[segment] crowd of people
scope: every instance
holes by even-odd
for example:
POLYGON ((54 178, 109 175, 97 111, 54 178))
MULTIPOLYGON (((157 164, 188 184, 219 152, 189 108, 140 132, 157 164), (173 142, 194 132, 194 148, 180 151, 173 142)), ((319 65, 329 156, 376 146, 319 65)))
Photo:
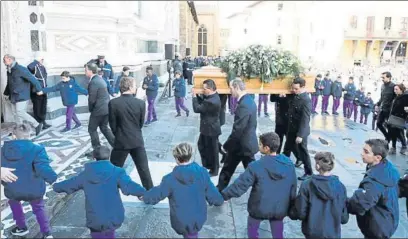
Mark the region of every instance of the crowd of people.
MULTIPOLYGON (((385 139, 368 139, 362 149, 362 161, 367 164, 366 173, 356 191, 348 198, 344 186, 337 176, 330 174, 335 165, 335 156, 329 152, 318 152, 315 157, 315 168, 318 174, 314 174, 308 150, 308 138, 311 132, 310 121, 312 113, 316 113, 316 102, 322 94, 322 114, 328 114, 327 105, 331 95, 336 101, 338 91, 345 92, 343 105, 345 117, 356 116, 354 102, 358 97, 357 106, 363 104, 367 98, 361 88, 358 94, 351 77, 346 87, 330 81, 328 73, 322 81, 319 75, 316 80, 316 92, 311 95, 305 89, 306 81, 301 78, 295 78, 292 83, 292 95, 270 95, 270 101, 276 102, 276 120, 275 131, 256 136, 257 117, 262 109, 256 105, 253 95, 247 93, 245 82, 238 78, 230 82, 230 96, 218 95, 215 81, 208 79, 202 83, 203 96, 192 93, 193 100, 192 107, 194 112, 200 115, 200 135, 197 143, 202 163, 202 167, 192 160, 193 148, 187 143, 181 143, 174 148, 173 155, 177 165, 172 172, 164 176, 160 185, 154 185, 151 178, 142 130, 143 126, 158 120, 153 101, 157 97, 158 79, 149 66, 141 87, 146 90, 148 108, 146 121, 146 103, 136 97, 138 85, 135 79, 126 75, 126 68, 118 83, 119 91, 109 89, 109 84, 100 72, 107 65, 99 66, 93 60, 85 65, 85 74, 90 80, 87 89, 80 88, 66 71, 61 74, 62 82, 55 86, 45 87, 10 55, 6 55, 3 59, 9 70, 7 92, 13 105, 19 104, 11 140, 4 142, 2 149, 2 181, 16 225, 11 231, 12 235, 23 236, 29 234, 20 201, 30 202, 44 238, 52 238, 52 232, 44 205, 45 183, 52 184, 55 192, 73 193, 79 190, 85 191, 87 226, 90 230, 92 238, 115 238, 115 231, 124 222, 124 209, 119 192, 137 197, 147 204, 155 204, 169 197, 171 226, 176 232, 186 238, 197 238, 207 218, 207 204, 219 206, 233 197, 239 197, 252 187, 248 203, 248 238, 258 238, 258 228, 262 220, 269 220, 273 237, 282 239, 284 230, 283 219, 288 216, 293 220, 302 220, 302 231, 306 238, 341 238, 341 225, 348 222, 349 214, 356 215, 358 227, 366 238, 390 238, 398 227, 399 219, 399 188, 408 184, 408 178, 401 179, 397 170, 387 158, 399 137, 404 150, 403 140, 400 136, 403 129, 398 118, 403 119, 404 126, 408 111, 405 90, 402 84, 393 85, 390 72, 384 72, 381 77, 384 83, 380 101, 369 106, 378 109, 377 127, 384 133, 385 139), (84 171, 69 179, 56 183, 57 175, 50 166, 50 162, 45 148, 30 140, 31 126, 23 121, 27 116, 21 112, 20 101, 26 105, 32 85, 38 97, 52 91, 60 91, 62 100, 67 107, 67 118, 66 129, 70 128, 71 118, 80 126, 70 108, 77 104, 78 93, 87 94, 90 114, 88 129, 93 150, 87 154, 95 160, 85 165, 84 171), (225 105, 228 98, 231 112, 234 116, 233 128, 226 142, 220 143, 218 138, 225 120, 225 105), (132 157, 141 180, 142 186, 133 181, 122 168, 129 153, 132 157), (230 185, 230 180, 241 162, 246 170, 230 185), (101 145, 97 131, 98 126, 112 148, 101 145), (209 177, 218 175, 220 166, 219 157, 220 153, 223 157, 218 183, 214 185, 209 177), (304 165, 304 175, 297 178, 295 168, 304 165), (263 153, 261 159, 255 160, 256 152, 263 153), (289 159, 292 152, 296 158, 295 164, 289 159), (111 99, 109 96, 120 92, 120 96, 111 99), (297 180, 303 181, 297 191, 297 180), (388 119, 386 129, 384 125, 384 119, 388 119)), ((175 82, 174 87, 177 116, 183 108, 188 118, 189 112, 183 101, 187 94, 182 69, 175 69, 175 82)), ((35 120, 25 120, 38 129, 40 123, 35 120)), ((338 101, 336 103, 332 113, 337 113, 338 101)))

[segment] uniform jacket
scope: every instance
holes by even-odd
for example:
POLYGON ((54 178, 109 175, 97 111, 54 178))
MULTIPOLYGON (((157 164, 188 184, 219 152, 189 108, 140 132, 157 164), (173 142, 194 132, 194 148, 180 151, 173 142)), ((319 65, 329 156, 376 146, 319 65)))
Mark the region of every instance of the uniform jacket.
POLYGON ((72 106, 77 104, 78 102, 78 93, 85 94, 83 95, 88 95, 88 91, 80 86, 76 83, 75 79, 72 78, 67 82, 62 81, 51 87, 44 88, 42 92, 47 93, 59 91, 61 96, 62 101, 64 106, 72 106))
POLYGON ((334 98, 339 99, 342 97, 343 91, 342 82, 336 81, 334 81, 332 85, 331 91, 331 95, 332 94, 334 98))
POLYGON ((115 135, 114 149, 131 149, 140 147, 144 147, 144 141, 142 131, 145 115, 145 111, 146 106, 145 102, 141 100, 136 98, 132 95, 128 94, 122 94, 120 97, 113 99, 109 102, 109 124, 113 134, 115 135))
POLYGON ((35 92, 41 92, 42 88, 37 79, 31 74, 27 68, 15 62, 11 68, 11 72, 7 72, 7 84, 3 95, 9 96, 11 103, 23 102, 30 99, 31 89, 31 84, 35 88, 35 92))
POLYGON ((315 83, 314 87, 315 91, 313 94, 312 92, 312 96, 318 96, 323 95, 323 90, 319 88, 322 86, 323 86, 323 80, 321 80, 315 79, 315 83))
POLYGON ((174 94, 175 97, 179 97, 184 98, 186 95, 186 88, 185 79, 182 77, 178 78, 176 78, 173 80, 174 94))
POLYGON ((322 93, 323 93, 324 96, 330 96, 331 94, 331 89, 333 82, 331 79, 325 78, 323 79, 323 83, 322 83, 324 88, 322 93))
POLYGON ((381 88, 381 95, 380 99, 377 103, 376 105, 379 106, 381 111, 390 112, 391 108, 391 103, 392 105, 393 100, 396 96, 396 94, 394 92, 394 87, 396 85, 392 82, 387 82, 389 83, 384 83, 381 88))
POLYGON ((193 108, 194 112, 200 114, 200 133, 206 136, 219 136, 221 133, 220 117, 219 117, 221 106, 221 102, 218 93, 210 95, 201 97, 193 97, 193 108))
POLYGON ((288 122, 290 127, 288 127, 288 132, 296 134, 297 137, 305 138, 310 135, 310 126, 311 104, 311 100, 308 94, 306 92, 298 95, 295 95, 289 107, 288 116, 288 122))
POLYGON ((207 219, 207 202, 211 205, 221 206, 224 200, 221 195, 210 179, 210 177, 206 169, 205 169, 194 162, 187 165, 179 165, 175 167, 171 173, 164 176, 160 185, 153 188, 147 192, 143 197, 144 202, 148 204, 156 204, 165 198, 169 198, 170 212, 170 219, 172 228, 180 235, 184 235, 199 232, 203 226, 207 219))
POLYGON ((222 191, 222 195, 226 201, 233 197, 240 197, 251 187, 252 187, 247 206, 248 208, 249 215, 253 218, 261 220, 281 220, 288 214, 291 203, 296 198, 297 182, 295 169, 294 165, 290 159, 282 154, 275 156, 265 155, 260 159, 249 164, 248 168, 239 177, 234 183, 222 191))
POLYGON ((45 66, 40 63, 39 61, 35 60, 27 66, 27 69, 36 77, 40 84, 43 88, 47 87, 47 77, 48 75, 45 66))
POLYGON ((88 85, 88 95, 89 93, 88 101, 88 105, 91 116, 103 116, 108 114, 108 104, 110 100, 110 98, 107 87, 105 82, 100 76, 96 75, 94 75, 91 79, 88 85))
POLYGON ((157 97, 158 94, 159 82, 158 78, 156 74, 153 74, 151 78, 146 76, 143 81, 143 85, 145 84, 147 85, 146 94, 147 97, 157 97))
POLYGON ((145 189, 138 184, 132 181, 130 177, 126 173, 124 169, 115 166, 108 160, 101 160, 85 164, 85 169, 80 174, 69 179, 55 184, 53 186, 55 192, 59 193, 63 192, 71 194, 79 190, 83 190, 85 194, 86 227, 99 232, 116 229, 120 227, 124 220, 124 210, 119 189, 124 195, 141 196, 145 193, 145 189))
POLYGON ((366 238, 389 238, 393 235, 397 228, 399 221, 398 183, 400 176, 397 170, 392 163, 385 159, 384 161, 368 169, 364 177, 359 186, 359 189, 355 191, 353 195, 348 201, 348 212, 357 216, 357 223, 361 231, 366 238))
POLYGON ((360 90, 357 90, 355 94, 353 103, 356 105, 360 106, 364 100, 365 98, 365 92, 360 90))
POLYGON ((361 114, 365 114, 367 115, 371 113, 374 107, 374 103, 372 99, 367 97, 365 97, 361 105, 361 114))
POLYGON ((235 112, 233 128, 231 133, 226 142, 224 143, 223 147, 227 152, 232 153, 239 155, 252 157, 259 151, 257 135, 256 136, 257 120, 257 107, 254 101, 250 95, 246 94, 237 102, 237 107, 235 112))
POLYGON ((354 100, 354 99, 356 92, 356 88, 354 84, 355 83, 349 83, 345 85, 344 89, 345 93, 344 96, 344 100, 352 100, 350 101, 354 100))
POLYGON ((302 220, 302 232, 306 238, 341 238, 341 224, 347 224, 349 217, 347 210, 347 192, 345 187, 339 180, 337 176, 328 176, 314 175, 302 183, 293 208, 291 209, 290 216, 293 219, 298 219, 302 220))
POLYGON ((57 175, 51 167, 49 158, 44 147, 40 145, 36 144, 29 140, 14 140, 10 141, 5 141, 3 146, 1 149, 1 166, 4 167, 17 169, 13 172, 18 178, 17 182, 9 183, 1 182, 4 186, 4 193, 7 198, 18 201, 30 201, 42 199, 45 194, 46 190, 45 182, 51 184, 55 182, 57 178, 57 175))

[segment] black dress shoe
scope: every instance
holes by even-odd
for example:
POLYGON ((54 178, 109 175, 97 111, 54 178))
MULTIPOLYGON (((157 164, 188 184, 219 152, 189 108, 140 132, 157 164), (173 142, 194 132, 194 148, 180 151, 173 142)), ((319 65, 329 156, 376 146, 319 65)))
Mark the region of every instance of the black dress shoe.
POLYGON ((43 125, 41 122, 35 129, 36 136, 38 136, 40 133, 42 129, 43 125))
POLYGON ((307 174, 306 174, 302 175, 304 176, 298 177, 298 181, 299 180, 303 181, 309 178, 310 177, 312 176, 307 174))
POLYGON ((49 128, 51 127, 53 127, 45 122, 43 122, 43 128, 44 130, 49 128))

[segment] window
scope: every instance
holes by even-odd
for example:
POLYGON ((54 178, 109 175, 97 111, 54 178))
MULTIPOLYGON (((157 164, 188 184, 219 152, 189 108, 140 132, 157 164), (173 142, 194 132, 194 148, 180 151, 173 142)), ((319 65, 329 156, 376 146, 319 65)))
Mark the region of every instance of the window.
POLYGON ((35 0, 29 0, 28 3, 29 6, 37 6, 37 1, 35 0))
POLYGON ((39 51, 40 49, 39 35, 39 31, 37 30, 31 30, 30 34, 31 36, 31 45, 32 51, 39 51))
POLYGON ((283 8, 283 3, 278 3, 278 11, 281 11, 283 8))
POLYGON ((201 56, 207 56, 207 30, 204 25, 201 25, 201 26, 198 31, 198 55, 201 56))
POLYGON ((405 32, 408 28, 408 17, 403 17, 402 19, 401 26, 401 30, 405 30, 405 32))
POLYGON ((374 30, 375 17, 373 16, 369 16, 368 18, 367 16, 367 21, 366 30, 369 32, 373 32, 374 30))
POLYGON ((45 51, 43 52, 47 51, 46 38, 46 33, 47 32, 43 31, 41 33, 41 39, 42 51, 45 51))
POLYGON ((150 53, 158 53, 158 42, 156 41, 147 41, 147 49, 148 47, 147 52, 150 53))
POLYGON ((350 20, 350 27, 353 29, 357 29, 358 23, 358 17, 356 16, 352 16, 350 20))
POLYGON ((277 45, 281 45, 282 43, 282 36, 281 35, 277 35, 277 45))
POLYGON ((148 42, 143 40, 137 40, 136 45, 136 53, 147 53, 148 51, 148 42))
POLYGON ((391 17, 385 17, 384 20, 384 30, 390 30, 391 28, 391 17))

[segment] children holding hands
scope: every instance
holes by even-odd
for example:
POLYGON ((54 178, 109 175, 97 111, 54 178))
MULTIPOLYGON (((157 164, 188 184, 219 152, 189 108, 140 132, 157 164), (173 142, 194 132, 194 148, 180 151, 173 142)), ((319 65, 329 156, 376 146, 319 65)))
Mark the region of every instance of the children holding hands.
POLYGON ((295 203, 291 209, 290 214, 290 219, 300 219, 302 222, 302 232, 306 238, 341 238, 341 224, 347 224, 349 217, 347 210, 347 194, 346 189, 337 176, 330 174, 334 167, 334 162, 335 158, 333 154, 329 152, 318 152, 315 156, 315 168, 319 173, 306 180, 301 184, 298 195, 296 198, 295 203))
POLYGON ((288 214, 291 203, 296 198, 297 181, 294 164, 290 159, 282 154, 277 155, 276 152, 280 145, 280 138, 275 132, 262 134, 259 138, 259 150, 263 155, 260 159, 249 164, 244 173, 240 175, 238 179, 231 185, 222 191, 222 195, 226 201, 233 197, 239 197, 245 193, 251 186, 252 188, 248 203, 248 226, 247 230, 249 238, 258 238, 258 230, 262 220, 269 220, 273 238, 283 238, 283 220, 288 214))

